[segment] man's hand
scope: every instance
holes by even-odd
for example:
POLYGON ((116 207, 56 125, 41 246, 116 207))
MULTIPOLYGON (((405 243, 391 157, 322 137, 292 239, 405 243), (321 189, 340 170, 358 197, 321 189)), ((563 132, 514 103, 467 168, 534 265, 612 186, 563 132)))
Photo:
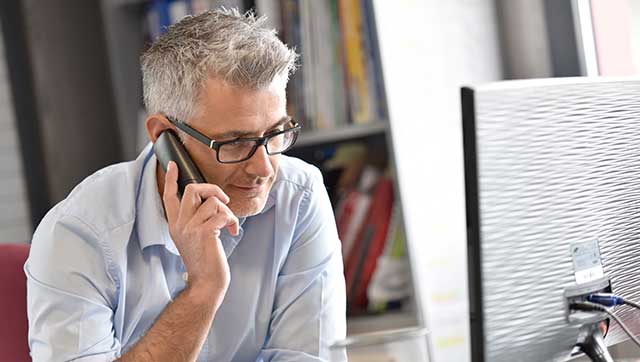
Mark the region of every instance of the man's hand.
POLYGON ((182 201, 177 196, 178 187, 177 182, 178 170, 175 162, 169 162, 165 179, 163 198, 171 235, 180 253, 189 274, 188 286, 173 302, 169 304, 146 335, 130 350, 118 359, 119 362, 143 362, 196 361, 219 307, 226 293, 230 280, 229 267, 219 237, 221 229, 226 227, 232 234, 237 235, 239 228, 238 220, 226 205, 230 200, 219 187, 211 184, 193 184, 186 186, 182 201))
POLYGON ((171 161, 168 165, 165 180, 163 199, 171 236, 181 255, 188 273, 188 287, 197 289, 203 292, 216 303, 216 308, 221 303, 230 282, 230 273, 226 256, 219 238, 221 229, 226 227, 232 235, 237 235, 239 230, 239 220, 226 205, 229 201, 229 197, 218 186, 211 184, 190 184, 186 186, 181 201, 178 197, 178 187, 177 180, 179 171, 175 162, 171 161))

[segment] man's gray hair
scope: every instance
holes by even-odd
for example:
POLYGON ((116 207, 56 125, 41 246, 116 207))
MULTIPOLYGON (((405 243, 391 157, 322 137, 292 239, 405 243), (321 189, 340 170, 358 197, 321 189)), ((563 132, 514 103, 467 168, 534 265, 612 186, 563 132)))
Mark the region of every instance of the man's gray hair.
POLYGON ((211 77, 223 80, 232 85, 245 88, 260 89, 268 86, 278 77, 282 77, 286 81, 295 70, 298 55, 279 40, 274 29, 267 28, 265 16, 257 18, 251 13, 241 14, 235 9, 221 9, 206 12, 196 16, 188 16, 168 28, 167 32, 151 45, 141 58, 143 82, 144 101, 149 114, 160 113, 186 121, 197 115, 197 102, 206 81, 211 77))

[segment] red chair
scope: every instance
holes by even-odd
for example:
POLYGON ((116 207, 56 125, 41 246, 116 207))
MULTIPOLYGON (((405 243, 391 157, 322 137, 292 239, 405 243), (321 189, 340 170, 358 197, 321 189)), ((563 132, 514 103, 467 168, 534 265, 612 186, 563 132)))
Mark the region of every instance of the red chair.
POLYGON ((28 256, 30 244, 23 243, 19 244, 0 244, 0 361, 31 362, 28 343, 28 326, 26 302, 26 277, 23 270, 23 266, 28 256))

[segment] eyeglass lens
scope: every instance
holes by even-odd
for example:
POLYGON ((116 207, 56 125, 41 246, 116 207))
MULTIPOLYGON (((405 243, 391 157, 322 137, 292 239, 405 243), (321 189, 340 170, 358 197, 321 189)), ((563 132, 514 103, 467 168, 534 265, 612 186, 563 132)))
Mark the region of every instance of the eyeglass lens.
MULTIPOLYGON (((238 140, 238 141, 222 144, 218 150, 218 157, 221 162, 231 162, 243 160, 249 157, 254 152, 254 148, 258 146, 258 142, 254 140, 238 140)), ((268 139, 266 145, 268 154, 277 154, 285 151, 290 147, 291 147, 295 139, 295 130, 291 130, 274 136, 268 139)))

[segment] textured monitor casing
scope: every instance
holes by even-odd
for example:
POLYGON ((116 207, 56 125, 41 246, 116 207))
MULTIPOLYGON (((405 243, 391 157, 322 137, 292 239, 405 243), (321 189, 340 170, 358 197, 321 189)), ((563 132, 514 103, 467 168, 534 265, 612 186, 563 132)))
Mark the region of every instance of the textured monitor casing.
MULTIPOLYGON (((473 360, 492 362, 565 361, 578 337, 579 325, 566 322, 564 288, 576 285, 570 249, 571 243, 598 239, 605 276, 610 278, 614 292, 640 302, 640 79, 598 80, 578 78, 552 80, 512 81, 462 89, 467 197, 467 224, 469 229, 470 283, 473 360)), ((636 335, 640 333, 640 315, 625 306, 615 310, 636 335)), ((628 336, 614 322, 605 340, 610 345, 626 340, 628 336)))

